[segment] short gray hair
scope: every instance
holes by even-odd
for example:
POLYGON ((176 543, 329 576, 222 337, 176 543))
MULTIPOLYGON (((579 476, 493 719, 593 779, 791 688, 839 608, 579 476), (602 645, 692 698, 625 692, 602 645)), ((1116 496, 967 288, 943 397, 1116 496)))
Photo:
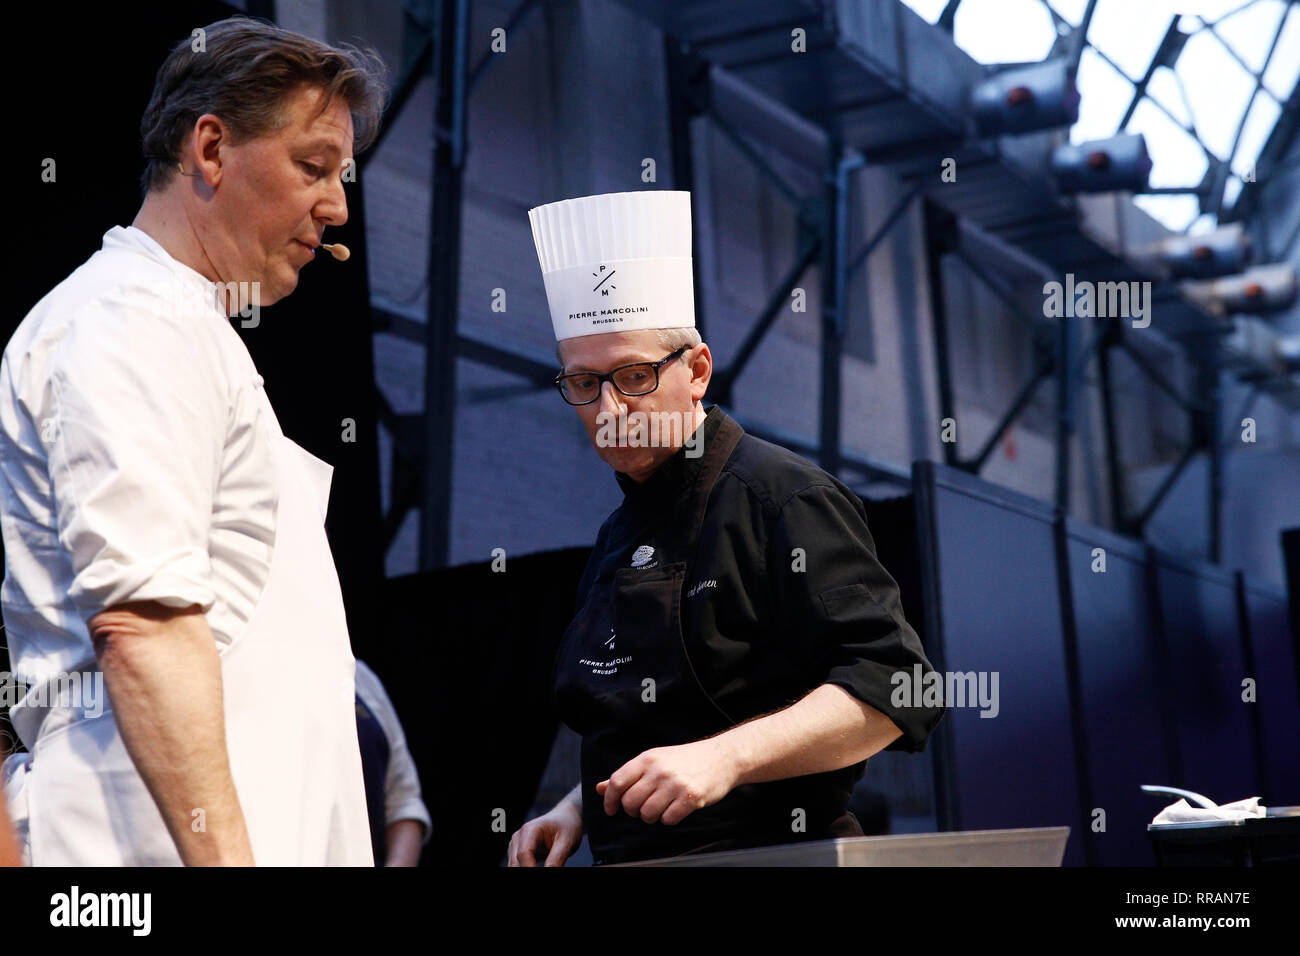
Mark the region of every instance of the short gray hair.
MULTIPOLYGON (((671 353, 679 348, 689 349, 702 344, 702 337, 695 327, 683 327, 657 330, 656 341, 660 347, 671 353)), ((560 354, 560 344, 557 340, 556 349, 556 359, 563 366, 563 360, 560 354)), ((679 359, 685 359, 683 354, 679 359)))
POLYGON ((657 339, 659 346, 671 353, 679 348, 692 348, 701 344, 702 340, 697 328, 691 327, 658 330, 657 339))

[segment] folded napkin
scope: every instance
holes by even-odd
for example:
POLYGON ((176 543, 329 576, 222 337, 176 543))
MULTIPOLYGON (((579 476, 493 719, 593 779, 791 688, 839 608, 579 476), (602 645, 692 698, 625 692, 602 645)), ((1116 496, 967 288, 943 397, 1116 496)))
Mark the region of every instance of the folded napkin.
POLYGON ((1185 799, 1180 799, 1174 804, 1163 809, 1152 821, 1153 825, 1181 823, 1220 821, 1234 821, 1254 817, 1264 817, 1267 809, 1259 804, 1259 797, 1251 797, 1211 809, 1191 806, 1185 799))

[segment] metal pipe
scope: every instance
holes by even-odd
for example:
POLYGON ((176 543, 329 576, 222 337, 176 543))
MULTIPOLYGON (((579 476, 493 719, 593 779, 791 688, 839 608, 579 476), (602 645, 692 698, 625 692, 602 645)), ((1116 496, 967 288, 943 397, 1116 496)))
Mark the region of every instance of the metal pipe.
MULTIPOLYGON (((952 250, 956 224, 955 217, 928 199, 925 204, 925 235, 928 279, 941 419, 954 418, 954 399, 951 378, 947 329, 946 301, 942 271, 943 255, 952 250)), ((952 467, 958 467, 957 442, 941 442, 945 463, 952 467)))
POLYGON ((1118 343, 1124 351, 1155 384, 1173 398, 1180 406, 1189 411, 1203 409, 1202 403, 1196 400, 1184 398, 1172 384, 1151 364, 1149 360, 1128 343, 1121 338, 1118 343))
POLYGON ((1098 0, 1089 0, 1078 28, 1071 34, 1069 58, 1072 73, 1077 73, 1083 50, 1087 43, 1087 34, 1098 0))
POLYGON ((839 143, 832 141, 828 148, 828 161, 833 170, 825 191, 824 238, 822 244, 822 289, 820 423, 820 465, 829 474, 838 475, 840 468, 842 385, 842 358, 847 292, 846 261, 849 173, 861 160, 844 158, 839 143))
POLYGON ((971 472, 977 474, 1005 431, 1028 404, 1038 386, 1051 372, 1054 366, 1054 360, 1049 356, 1042 361, 1032 377, 1021 389, 1012 404, 995 426, 992 432, 976 456, 972 459, 962 463, 962 467, 971 472))
POLYGON ((1199 450, 1197 444, 1193 442, 1186 447, 1177 463, 1169 471, 1147 505, 1136 519, 1135 524, 1139 531, 1144 531, 1146 525, 1193 455, 1199 450))
POLYGON ((729 404, 732 387, 775 319, 795 285, 820 251, 822 241, 820 235, 807 240, 796 261, 772 295, 758 319, 750 330, 728 367, 716 376, 718 401, 723 404, 729 404))
POLYGON ((923 189, 923 182, 918 180, 905 194, 889 213, 873 235, 866 241, 847 268, 847 275, 854 275, 907 209, 913 200, 923 189))
POLYGON ((1103 421, 1107 460, 1107 476, 1113 526, 1122 533, 1127 533, 1129 528, 1116 426, 1110 363, 1110 350, 1114 344, 1114 318, 1105 318, 1106 333, 1098 353, 1099 386, 1102 400, 1103 421))
POLYGON ((1073 381, 1072 370, 1073 329, 1071 320, 1064 316, 1058 320, 1057 338, 1056 443, 1056 503, 1063 513, 1068 513, 1070 488, 1070 449, 1073 433, 1072 394, 1073 381))
POLYGON ((453 443, 456 396, 455 384, 461 226, 466 128, 466 46, 469 23, 468 0, 435 0, 435 35, 438 41, 432 66, 435 84, 434 129, 446 131, 433 139, 433 188, 428 269, 430 279, 425 349, 423 429, 423 467, 420 487, 419 566, 422 571, 447 565, 450 555, 453 443))
MULTIPOLYGON (((707 76, 707 65, 691 54, 684 44, 673 36, 665 34, 664 45, 673 188, 695 194, 692 121, 701 111, 696 95, 702 71, 707 76)), ((706 331, 704 290, 701 272, 701 258, 698 252, 692 256, 694 295, 695 326, 701 337, 707 339, 706 331)), ((691 216, 692 248, 698 250, 700 245, 697 216, 691 216)))
POLYGON ((1219 563, 1221 555, 1222 503, 1224 479, 1222 446, 1219 440, 1220 430, 1220 393, 1218 371, 1202 367, 1201 372, 1202 385, 1201 392, 1208 396, 1208 408, 1204 414, 1205 422, 1204 432, 1209 458, 1207 500, 1208 510, 1208 558, 1213 563, 1219 563))
MULTIPOLYGON (((497 54, 490 52, 482 57, 469 72, 467 83, 467 92, 472 92, 486 71, 497 58, 497 54)), ((531 9, 537 5, 537 0, 522 0, 509 16, 502 28, 507 36, 531 9)))
POLYGON ((803 199, 766 161, 747 140, 742 137, 728 122, 714 112, 710 112, 709 117, 718 128, 773 185, 795 205, 800 205, 803 199))
POLYGON ((1259 394, 1259 390, 1256 384, 1251 383, 1248 388, 1246 396, 1236 416, 1229 423, 1224 431, 1220 433, 1219 441, 1221 445, 1228 445, 1234 434, 1240 426, 1240 422, 1246 417, 1259 394))

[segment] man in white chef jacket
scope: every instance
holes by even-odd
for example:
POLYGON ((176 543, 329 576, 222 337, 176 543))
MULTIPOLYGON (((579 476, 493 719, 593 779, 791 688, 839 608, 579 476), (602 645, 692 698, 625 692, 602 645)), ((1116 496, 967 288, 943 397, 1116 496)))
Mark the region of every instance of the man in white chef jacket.
POLYGON ((323 526, 332 468, 285 438, 231 317, 250 304, 269 305, 292 292, 328 228, 348 217, 340 171, 374 137, 384 95, 378 58, 348 47, 333 47, 262 22, 234 18, 207 26, 202 50, 185 37, 163 64, 142 123, 146 196, 132 226, 109 229, 100 250, 33 308, 7 345, 0 368, 0 491, 6 571, 1 599, 14 676, 27 690, 10 715, 27 750, 4 763, 5 793, 26 860, 35 865, 371 865, 372 859, 354 712, 354 666, 339 587, 323 526))

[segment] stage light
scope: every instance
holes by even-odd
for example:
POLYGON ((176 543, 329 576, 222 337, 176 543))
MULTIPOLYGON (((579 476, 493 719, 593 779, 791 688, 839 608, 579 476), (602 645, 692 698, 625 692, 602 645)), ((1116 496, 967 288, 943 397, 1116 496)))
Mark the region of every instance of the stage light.
POLYGON ((1008 69, 994 75, 974 87, 971 96, 971 107, 977 131, 982 136, 1026 133, 1046 129, 1071 126, 1077 119, 1080 99, 1071 65, 1067 58, 1062 57, 1040 63, 1008 69))
POLYGON ((1233 223, 1210 232, 1194 236, 1172 235, 1135 254, 1135 257, 1164 268, 1172 278, 1189 278, 1206 279, 1240 273, 1251 264, 1254 250, 1250 238, 1240 223, 1233 223))
POLYGON ((1067 194, 1121 191, 1138 192, 1146 189, 1152 165, 1142 134, 1119 134, 1106 139, 1074 144, 1066 143, 1059 146, 1052 152, 1051 167, 1060 191, 1067 194))
POLYGON ((1300 291, 1295 270, 1291 265, 1282 263, 1255 267, 1238 275, 1201 282, 1186 282, 1181 285, 1188 298, 1219 314, 1238 313, 1262 314, 1286 310, 1294 304, 1300 291))

